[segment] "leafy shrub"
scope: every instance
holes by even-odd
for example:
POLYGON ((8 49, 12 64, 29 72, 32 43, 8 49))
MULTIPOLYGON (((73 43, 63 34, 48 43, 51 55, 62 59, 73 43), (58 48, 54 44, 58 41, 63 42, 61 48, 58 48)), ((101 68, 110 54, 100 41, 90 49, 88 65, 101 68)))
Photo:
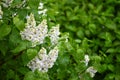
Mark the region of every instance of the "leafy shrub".
POLYGON ((120 78, 120 69, 119 71, 120 63, 120 53, 119 49, 120 43, 120 24, 119 26, 120 20, 120 11, 119 13, 120 7, 120 1, 118 0, 82 0, 57 0, 59 1, 53 0, 17 0, 4 0, 0 1, 1 6, 0 15, 0 69, 0 79, 3 80, 119 80, 120 78), (46 47, 48 52, 49 50, 55 46, 51 46, 50 38, 46 37, 44 43, 42 44, 36 45, 35 47, 31 47, 31 42, 27 40, 23 40, 21 37, 20 32, 24 30, 26 25, 27 19, 26 19, 31 13, 34 14, 37 26, 39 24, 45 19, 47 20, 48 30, 49 30, 54 26, 57 24, 60 24, 60 38, 58 42, 59 52, 58 58, 57 59, 53 67, 48 69, 48 72, 43 72, 38 70, 32 71, 27 66, 28 63, 37 55, 39 51, 42 47, 46 47), (38 8, 40 2, 44 3, 44 9, 38 9, 38 8), (48 10, 44 12, 40 12, 45 9, 47 9, 48 10), (84 57, 87 56, 89 57, 84 57))

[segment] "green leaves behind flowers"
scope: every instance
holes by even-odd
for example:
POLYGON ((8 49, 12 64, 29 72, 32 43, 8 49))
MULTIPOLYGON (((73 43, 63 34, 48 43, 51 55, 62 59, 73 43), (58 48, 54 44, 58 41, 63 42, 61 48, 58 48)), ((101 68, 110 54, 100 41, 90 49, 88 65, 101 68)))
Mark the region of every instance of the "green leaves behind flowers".
POLYGON ((37 50, 35 49, 28 49, 27 51, 27 55, 30 60, 34 58, 37 54, 37 50))
POLYGON ((4 25, 0 25, 0 39, 8 35, 11 31, 11 27, 9 25, 3 24, 4 25))
POLYGON ((25 25, 23 21, 18 18, 20 17, 17 16, 13 18, 13 22, 18 30, 20 30, 20 31, 24 29, 25 25))
POLYGON ((23 80, 49 80, 49 78, 47 74, 48 73, 43 73, 36 70, 35 72, 31 72, 31 71, 26 74, 23 80))
POLYGON ((27 41, 23 42, 25 41, 21 42, 20 42, 16 48, 10 51, 13 53, 18 53, 28 48, 29 46, 30 48, 30 43, 27 41))
POLYGON ((27 51, 23 52, 22 57, 23 64, 26 66, 30 60, 32 60, 37 54, 38 53, 36 49, 27 49, 27 51))

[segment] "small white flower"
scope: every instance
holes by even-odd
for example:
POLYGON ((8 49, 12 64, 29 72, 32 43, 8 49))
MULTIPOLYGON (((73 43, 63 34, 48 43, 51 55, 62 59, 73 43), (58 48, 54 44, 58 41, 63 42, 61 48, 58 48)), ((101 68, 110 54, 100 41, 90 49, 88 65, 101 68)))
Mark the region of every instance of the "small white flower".
POLYGON ((47 10, 46 8, 45 10, 43 5, 45 5, 41 2, 40 1, 38 8, 38 13, 39 15, 46 16, 47 14, 46 15, 47 10))
POLYGON ((85 55, 84 57, 85 61, 84 61, 86 66, 88 66, 88 63, 90 60, 88 55, 85 55))
POLYGON ((85 71, 89 73, 92 78, 94 77, 96 72, 98 71, 92 67, 94 66, 92 66, 90 67, 85 71))
POLYGON ((27 14, 26 19, 30 18, 29 14, 28 16, 27 14))
POLYGON ((41 2, 40 1, 38 9, 43 9, 43 5, 45 5, 41 2))
POLYGON ((59 25, 52 27, 49 32, 48 34, 50 38, 52 45, 54 45, 58 43, 60 33, 59 30, 59 25))
POLYGON ((0 7, 0 19, 2 19, 3 12, 1 6, 0 7))
POLYGON ((43 9, 43 10, 38 11, 38 14, 44 16, 46 16, 47 9, 43 9))

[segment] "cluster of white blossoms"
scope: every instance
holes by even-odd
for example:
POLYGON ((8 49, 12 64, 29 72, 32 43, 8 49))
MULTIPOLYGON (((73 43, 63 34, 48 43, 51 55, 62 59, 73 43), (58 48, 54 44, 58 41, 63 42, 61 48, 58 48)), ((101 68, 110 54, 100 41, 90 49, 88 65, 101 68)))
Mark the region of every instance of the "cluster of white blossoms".
POLYGON ((85 55, 84 58, 85 59, 84 62, 87 67, 90 60, 88 55, 85 55))
POLYGON ((92 67, 94 66, 89 67, 86 71, 88 73, 89 73, 92 78, 94 77, 96 72, 98 71, 92 67))
POLYGON ((43 47, 39 52, 37 56, 30 61, 27 65, 33 72, 37 69, 38 70, 43 72, 47 72, 49 68, 53 68, 51 67, 55 64, 54 63, 56 60, 58 56, 58 53, 59 51, 57 47, 53 48, 55 49, 50 50, 50 51, 47 55, 47 52, 45 48, 43 47))
POLYGON ((38 26, 36 26, 36 22, 34 18, 34 15, 33 14, 29 14, 31 15, 27 18, 27 22, 24 30, 20 32, 22 39, 25 40, 31 41, 33 44, 32 46, 35 47, 37 45, 44 43, 44 41, 45 37, 49 36, 52 44, 56 44, 58 41, 60 33, 59 30, 59 26, 58 25, 50 29, 49 33, 48 31, 47 20, 44 19, 38 26))
POLYGON ((47 14, 46 15, 47 10, 46 8, 45 10, 43 5, 45 5, 41 2, 40 1, 38 8, 39 11, 38 12, 39 15, 46 16, 47 14))
MULTIPOLYGON (((29 14, 31 15, 27 17, 27 22, 24 30, 20 32, 20 34, 23 40, 27 40, 32 42, 33 45, 31 46, 34 47, 37 45, 43 44, 44 42, 45 37, 49 36, 48 37, 50 38, 52 46, 56 46, 57 46, 57 45, 59 38, 60 33, 59 30, 59 25, 55 26, 54 26, 49 30, 48 31, 47 20, 44 19, 40 24, 39 23, 37 27, 36 24, 36 22, 33 14, 29 14)), ((42 47, 39 52, 37 56, 36 54, 36 57, 31 60, 27 65, 32 71, 35 71, 37 68, 39 71, 46 72, 47 72, 50 67, 51 69, 58 56, 58 49, 59 48, 55 47, 47 54, 47 50, 43 47, 42 47)), ((50 47, 51 47, 51 46, 47 46, 50 47)))
POLYGON ((1 6, 0 7, 0 19, 2 19, 3 12, 1 6))
POLYGON ((27 19, 27 23, 23 32, 22 30, 20 33, 23 40, 25 39, 30 41, 34 44, 32 45, 35 46, 38 44, 42 44, 44 40, 44 39, 47 35, 48 29, 47 30, 48 25, 47 27, 47 22, 48 21, 44 20, 37 26, 36 27, 36 22, 34 18, 34 15, 32 14, 29 15, 31 16, 27 19))
MULTIPOLYGON (((86 70, 87 74, 88 72, 92 78, 94 77, 96 72, 98 71, 92 67, 94 66, 90 67, 86 70)), ((84 62, 87 67, 89 62, 90 61, 89 56, 90 55, 85 55, 84 58, 85 59, 84 62)))
POLYGON ((2 0, 2 2, 1 2, 3 6, 4 7, 8 8, 10 5, 11 7, 11 5, 13 1, 14 0, 2 0))
MULTIPOLYGON (((58 56, 58 52, 59 52, 57 45, 59 38, 60 33, 59 30, 59 25, 54 26, 49 30, 48 31, 47 20, 45 19, 42 20, 40 24, 39 23, 37 27, 36 24, 36 22, 33 14, 31 12, 30 16, 28 16, 26 17, 27 21, 26 25, 23 31, 20 32, 20 34, 23 40, 27 40, 31 42, 32 42, 32 47, 35 47, 37 45, 43 44, 46 37, 49 37, 52 45, 47 47, 51 49, 50 50, 48 54, 47 55, 47 51, 43 46, 38 53, 27 65, 32 71, 35 71, 36 69, 43 72, 47 72, 49 68, 52 68, 58 56), (51 47, 56 46, 53 48, 51 47)), ((40 2, 38 8, 39 12, 38 10, 38 14, 40 14, 42 16, 46 16, 46 13, 47 9, 44 9, 43 6, 44 4, 40 2)))
MULTIPOLYGON (((4 7, 6 8, 10 7, 14 0, 2 0, 1 3, 3 6, 4 7)), ((22 0, 21 3, 16 5, 16 8, 24 7, 27 0, 22 0)), ((15 6, 15 5, 14 4, 14 6, 15 6)))
POLYGON ((60 34, 59 29, 59 25, 52 27, 49 32, 48 35, 50 38, 52 45, 54 45, 58 43, 59 36, 60 34))

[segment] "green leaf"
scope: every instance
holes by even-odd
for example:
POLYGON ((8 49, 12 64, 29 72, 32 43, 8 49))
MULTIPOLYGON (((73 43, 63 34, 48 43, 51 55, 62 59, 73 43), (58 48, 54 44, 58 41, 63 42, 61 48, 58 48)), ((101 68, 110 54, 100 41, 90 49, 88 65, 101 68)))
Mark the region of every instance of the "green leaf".
POLYGON ((115 75, 115 80, 119 80, 120 79, 120 75, 115 75))
POLYGON ((28 3, 28 4, 30 7, 30 8, 34 9, 38 9, 39 4, 40 0, 36 0, 32 1, 34 0, 29 0, 28 3))
POLYGON ((76 44, 77 43, 81 43, 81 40, 79 39, 75 39, 76 44))
POLYGON ((116 57, 117 58, 117 62, 120 62, 120 54, 117 54, 116 57))
POLYGON ((65 45, 68 50, 69 51, 70 51, 74 49, 70 42, 67 42, 65 45))
POLYGON ((84 73, 83 75, 82 73, 80 80, 92 80, 92 78, 91 78, 89 73, 84 73))
POLYGON ((70 31, 75 32, 77 30, 75 26, 69 25, 65 25, 65 28, 69 30, 70 31))
POLYGON ((96 33, 96 25, 94 24, 89 24, 88 26, 90 31, 94 34, 96 33))
POLYGON ((0 49, 1 53, 5 56, 8 49, 8 48, 7 44, 8 45, 7 41, 0 41, 0 49))
POLYGON ((37 54, 37 50, 35 49, 28 49, 27 51, 27 55, 30 60, 34 58, 37 54))
POLYGON ((18 72, 24 75, 28 72, 29 72, 29 69, 26 67, 21 67, 17 69, 18 72))
POLYGON ((93 56, 92 55, 91 60, 97 61, 95 62, 100 62, 102 60, 101 57, 96 55, 97 56, 93 56))
POLYGON ((30 60, 27 55, 25 51, 22 55, 22 62, 24 66, 26 66, 30 60))
POLYGON ((104 79, 105 80, 114 80, 115 76, 115 74, 111 73, 110 73, 106 75, 104 79))
POLYGON ((22 41, 18 30, 15 28, 13 28, 9 37, 9 42, 11 48, 13 46, 16 45, 22 41))
POLYGON ((13 53, 18 53, 24 50, 28 47, 30 46, 29 42, 25 41, 25 42, 18 43, 20 44, 14 49, 10 51, 13 53))
POLYGON ((109 20, 106 24, 105 24, 108 29, 114 30, 118 29, 116 27, 116 24, 112 21, 109 20))
POLYGON ((81 49, 77 49, 75 53, 73 54, 72 55, 75 61, 79 64, 81 59, 82 61, 84 57, 84 50, 81 49))
POLYGON ((16 73, 15 78, 15 80, 20 80, 19 74, 18 76, 16 73))
POLYGON ((109 70, 113 72, 114 72, 115 69, 113 65, 111 64, 109 64, 108 67, 109 70))
POLYGON ((13 70, 12 71, 11 69, 7 71, 7 80, 12 79, 13 79, 15 74, 13 70))
POLYGON ((106 32, 105 35, 105 39, 108 41, 112 41, 113 39, 113 38, 110 32, 106 32))
POLYGON ((80 28, 76 33, 76 34, 79 38, 83 39, 85 35, 84 34, 84 29, 80 28))
POLYGON ((89 45, 88 43, 88 39, 86 38, 84 38, 82 42, 82 48, 87 49, 88 49, 89 45))
POLYGON ((107 64, 103 64, 99 65, 101 64, 97 64, 95 65, 98 71, 98 72, 102 73, 106 71, 107 69, 107 64))
POLYGON ((117 51, 113 48, 109 48, 106 52, 107 53, 115 53, 117 51))
POLYGON ((31 72, 28 72, 25 76, 23 80, 35 80, 35 76, 34 78, 35 74, 34 73, 30 71, 31 72))
POLYGON ((58 60, 61 67, 67 67, 67 65, 68 65, 70 61, 70 57, 66 55, 63 55, 59 57, 58 60))
POLYGON ((47 73, 45 72, 41 72, 37 70, 33 73, 35 73, 35 76, 36 80, 49 80, 49 77, 47 73))
POLYGON ((17 28, 17 29, 21 31, 22 30, 24 29, 25 25, 23 21, 18 18, 18 16, 13 18, 13 22, 17 28))
POLYGON ((23 80, 49 80, 49 78, 47 74, 48 73, 43 73, 36 70, 35 72, 31 72, 31 71, 26 74, 23 80))
POLYGON ((11 27, 8 25, 4 25, 6 24, 2 25, 2 27, 0 24, 0 39, 8 35, 11 31, 11 27))
POLYGON ((63 80, 61 79, 64 79, 66 77, 67 73, 66 70, 67 72, 66 68, 62 69, 64 68, 60 69, 57 69, 57 76, 58 74, 57 79, 63 80))

